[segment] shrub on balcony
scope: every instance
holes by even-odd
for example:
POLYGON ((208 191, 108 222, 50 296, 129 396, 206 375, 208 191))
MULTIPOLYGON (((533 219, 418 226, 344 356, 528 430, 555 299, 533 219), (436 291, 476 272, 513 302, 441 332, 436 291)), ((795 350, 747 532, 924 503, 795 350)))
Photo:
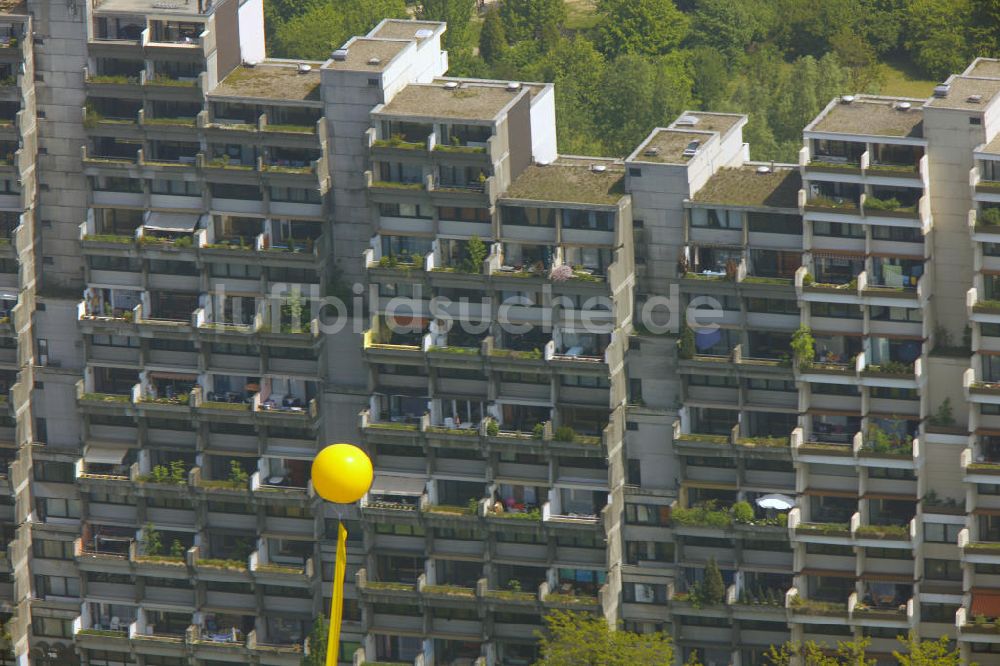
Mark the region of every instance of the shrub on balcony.
POLYGON ((576 438, 576 434, 573 428, 569 426, 561 426, 555 429, 553 437, 555 441, 564 442, 573 442, 576 438))
POLYGON ((469 239, 467 247, 468 255, 464 263, 463 268, 464 272, 472 274, 477 274, 481 273, 483 264, 487 255, 487 251, 486 246, 478 236, 474 235, 469 239))
POLYGON ((895 197, 891 197, 886 199, 882 199, 872 196, 866 198, 865 203, 865 207, 874 210, 894 210, 899 209, 902 205, 900 201, 895 197))
POLYGON ((981 223, 988 226, 1000 226, 1000 207, 991 207, 985 208, 979 213, 977 220, 981 223))
POLYGON ((493 437, 497 436, 499 433, 499 426, 496 420, 490 419, 487 423, 486 428, 486 432, 488 436, 493 437))
POLYGON ((791 339, 790 346, 798 362, 800 368, 806 368, 811 364, 815 356, 815 341, 810 328, 803 324, 796 330, 791 339))
POLYGON ((696 352, 694 332, 691 328, 685 325, 682 330, 678 344, 678 356, 680 359, 689 360, 693 358, 696 352))
POLYGON ((544 424, 540 423, 536 423, 532 430, 532 437, 535 439, 542 439, 544 435, 544 424))
POLYGON ((735 502, 731 509, 732 516, 735 522, 742 524, 748 524, 753 522, 754 518, 754 512, 752 506, 746 501, 735 502))
POLYGON ((931 425, 942 427, 949 427, 955 425, 952 406, 950 401, 950 397, 946 397, 938 407, 935 413, 929 419, 931 425))

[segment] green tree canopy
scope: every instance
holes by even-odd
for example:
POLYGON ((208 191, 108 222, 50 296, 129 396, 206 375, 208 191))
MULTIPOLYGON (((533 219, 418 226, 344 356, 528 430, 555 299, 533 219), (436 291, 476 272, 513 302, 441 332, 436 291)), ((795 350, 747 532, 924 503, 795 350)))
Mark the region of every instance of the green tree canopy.
POLYGON ((500 17, 499 11, 494 5, 486 14, 479 38, 479 54, 487 64, 492 64, 502 57, 507 47, 507 39, 503 23, 500 17))
POLYGON ((905 31, 904 45, 915 63, 930 76, 943 79, 950 74, 961 71, 968 63, 971 53, 967 38, 971 23, 973 9, 971 0, 909 0, 905 31))
POLYGON ((558 35, 558 29, 565 19, 566 11, 563 0, 501 0, 499 7, 500 17, 503 23, 507 39, 512 43, 527 40, 541 41, 543 49, 554 42, 558 35))
POLYGON ((674 650, 669 637, 661 633, 641 634, 620 630, 612 630, 604 618, 584 613, 555 611, 545 617, 546 631, 539 634, 541 657, 534 666, 672 666, 674 650))
POLYGON ((613 57, 620 54, 663 55, 676 48, 688 33, 689 18, 679 11, 672 0, 598 0, 597 9, 600 16, 599 33, 599 44, 603 52, 613 57))

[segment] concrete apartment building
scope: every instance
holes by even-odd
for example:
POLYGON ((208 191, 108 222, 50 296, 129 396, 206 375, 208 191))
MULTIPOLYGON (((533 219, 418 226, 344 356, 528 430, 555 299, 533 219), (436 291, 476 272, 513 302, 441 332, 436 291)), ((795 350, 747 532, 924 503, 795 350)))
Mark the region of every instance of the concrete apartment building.
POLYGON ((442 23, 386 20, 317 63, 265 60, 260 0, 99 0, 4 5, 0 29, 0 358, 4 479, 0 663, 99 666, 298 665, 314 618, 328 609, 336 520, 346 518, 351 535, 342 663, 529 664, 537 656, 533 632, 552 608, 592 610, 637 631, 663 630, 711 664, 756 665, 770 643, 870 636, 874 652, 888 658, 900 633, 955 637, 969 661, 1000 665, 1000 482, 1000 211, 1000 63, 980 59, 925 100, 839 97, 806 129, 799 165, 750 163, 742 115, 689 112, 649 136, 626 160, 558 156, 552 84, 448 79, 442 23), (338 511, 316 498, 308 483, 310 458, 329 441, 358 441, 374 458, 376 482, 359 507, 338 511), (662 336, 643 313, 676 295, 675 305, 719 303, 720 329, 662 336), (725 604, 698 603, 698 584, 710 559, 717 561, 727 588, 725 604), (794 508, 732 517, 729 506, 775 494, 793 498, 794 508), (329 333, 325 295, 350 300, 347 329, 329 333), (814 341, 814 359, 791 358, 792 334, 804 326, 814 341))

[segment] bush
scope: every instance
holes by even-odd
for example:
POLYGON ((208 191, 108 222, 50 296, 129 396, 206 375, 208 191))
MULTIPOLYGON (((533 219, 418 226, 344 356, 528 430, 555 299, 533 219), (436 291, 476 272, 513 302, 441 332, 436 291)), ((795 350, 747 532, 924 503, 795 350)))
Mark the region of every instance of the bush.
POLYGON ((718 566, 714 558, 710 558, 706 566, 704 580, 701 589, 703 601, 708 604, 721 604, 725 599, 725 586, 718 566))
POLYGON ((807 367, 813 362, 815 354, 815 342, 809 327, 805 325, 800 325, 791 338, 790 346, 795 355, 800 367, 807 367))
POLYGON ((573 428, 568 426, 560 426, 555 431, 553 437, 555 441, 564 442, 570 442, 574 441, 576 434, 573 428))
POLYGON ((752 523, 754 519, 754 512, 752 506, 746 501, 735 502, 731 508, 732 515, 735 522, 745 524, 752 523))
POLYGON ((470 238, 467 245, 468 256, 463 267, 465 272, 472 274, 478 274, 482 272, 484 262, 487 255, 487 250, 485 245, 477 235, 470 238))
POLYGON ((866 198, 865 203, 865 207, 874 210, 895 210, 901 207, 901 202, 893 196, 887 199, 882 199, 872 196, 866 198))
POLYGON ((803 286, 812 286, 815 282, 815 280, 811 273, 806 273, 803 277, 803 286))
POLYGON ((952 406, 950 401, 950 397, 946 397, 939 406, 935 413, 930 418, 930 423, 935 426, 941 426, 946 427, 955 425, 952 406))
POLYGON ((153 556, 161 554, 163 550, 163 546, 160 534, 154 527, 152 523, 146 523, 143 528, 141 538, 144 554, 149 556, 153 556))
POLYGON ((995 226, 1000 225, 1000 207, 991 207, 989 208, 985 208, 978 214, 978 221, 983 224, 990 226, 995 226))
POLYGON ((486 429, 487 436, 494 437, 499 434, 499 427, 498 422, 492 419, 487 422, 486 429))
POLYGON ((542 423, 538 423, 533 427, 532 433, 533 439, 542 439, 544 435, 544 426, 542 423))

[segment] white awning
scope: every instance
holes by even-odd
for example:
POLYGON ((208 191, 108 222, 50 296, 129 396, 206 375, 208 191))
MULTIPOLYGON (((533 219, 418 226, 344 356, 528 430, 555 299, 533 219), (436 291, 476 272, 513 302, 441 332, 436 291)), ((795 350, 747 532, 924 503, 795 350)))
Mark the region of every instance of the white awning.
POLYGON ((197 226, 201 216, 199 214, 177 213, 171 213, 155 211, 151 211, 148 215, 144 224, 145 229, 151 230, 173 232, 193 232, 197 226))
POLYGON ((127 449, 119 447, 115 447, 100 445, 88 445, 85 450, 84 455, 84 460, 90 463, 120 465, 127 453, 127 449))
POLYGON ((370 492, 374 494, 388 494, 402 496, 419 496, 424 493, 426 485, 426 479, 422 477, 411 477, 381 474, 377 474, 374 479, 370 492))

